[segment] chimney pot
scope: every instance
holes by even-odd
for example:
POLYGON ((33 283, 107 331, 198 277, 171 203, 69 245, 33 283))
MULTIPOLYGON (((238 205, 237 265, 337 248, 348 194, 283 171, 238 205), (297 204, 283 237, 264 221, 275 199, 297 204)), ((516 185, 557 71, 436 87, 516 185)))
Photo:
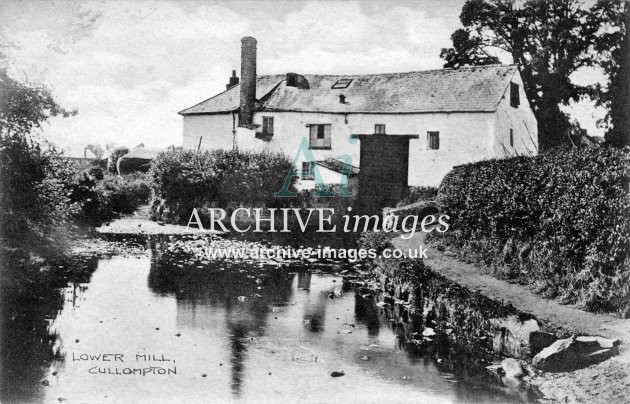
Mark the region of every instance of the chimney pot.
POLYGON ((226 89, 228 90, 238 84, 239 84, 239 79, 236 75, 236 70, 232 70, 232 75, 229 80, 228 84, 226 85, 226 89))
POLYGON ((346 102, 346 96, 344 94, 340 94, 339 97, 339 101, 341 104, 345 104, 346 102))
POLYGON ((296 73, 287 73, 286 76, 286 86, 295 87, 299 86, 298 85, 298 78, 296 73))

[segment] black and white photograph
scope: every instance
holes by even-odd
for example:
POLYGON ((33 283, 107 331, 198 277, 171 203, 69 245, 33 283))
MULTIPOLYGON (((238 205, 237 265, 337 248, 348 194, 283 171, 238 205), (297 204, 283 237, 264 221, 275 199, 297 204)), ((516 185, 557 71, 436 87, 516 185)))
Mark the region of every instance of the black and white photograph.
POLYGON ((0 0, 0 403, 569 403, 608 404, 629 402, 630 386, 630 0, 0 0))

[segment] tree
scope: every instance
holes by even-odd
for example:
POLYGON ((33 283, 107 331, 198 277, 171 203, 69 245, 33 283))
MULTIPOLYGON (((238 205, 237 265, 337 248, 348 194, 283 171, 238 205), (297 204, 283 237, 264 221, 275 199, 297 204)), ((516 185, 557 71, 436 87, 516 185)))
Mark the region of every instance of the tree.
POLYGON ((577 0, 536 1, 531 0, 520 3, 504 0, 467 0, 459 17, 464 27, 453 34, 453 48, 442 50, 441 55, 446 60, 445 67, 486 64, 496 61, 493 56, 504 54, 510 56, 513 63, 517 64, 524 83, 524 90, 537 119, 540 149, 545 150, 570 142, 570 120, 560 109, 560 105, 566 105, 571 100, 578 101, 581 97, 593 94, 593 89, 573 83, 569 77, 580 68, 593 64, 592 50, 601 24, 594 15, 577 0))
POLYGON ((602 22, 603 27, 594 47, 598 56, 597 63, 608 76, 610 80, 607 86, 598 85, 596 88, 598 105, 603 105, 609 110, 604 122, 608 129, 605 136, 606 144, 618 147, 630 145, 630 32, 628 28, 630 24, 630 2, 626 0, 599 0, 593 8, 593 19, 602 22))
POLYGON ((45 87, 19 82, 8 75, 6 69, 0 68, 0 236, 3 245, 19 245, 25 242, 34 247, 44 247, 57 231, 67 227, 67 222, 75 208, 69 197, 70 190, 68 186, 74 174, 70 163, 60 158, 60 154, 55 148, 38 138, 34 131, 52 116, 72 114, 59 106, 45 87))

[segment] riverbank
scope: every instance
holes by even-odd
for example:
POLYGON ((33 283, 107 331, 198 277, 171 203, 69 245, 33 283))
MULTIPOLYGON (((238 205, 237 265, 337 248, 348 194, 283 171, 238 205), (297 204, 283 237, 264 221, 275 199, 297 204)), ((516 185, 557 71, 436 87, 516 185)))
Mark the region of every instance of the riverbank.
POLYGON ((158 221, 153 221, 149 219, 149 205, 142 206, 132 214, 123 216, 105 223, 94 230, 101 235, 183 235, 200 234, 222 234, 218 231, 202 230, 194 226, 189 228, 185 226, 165 223, 158 221))
MULTIPOLYGON (((541 298, 524 286, 500 280, 489 275, 489 269, 465 263, 456 258, 455 252, 447 250, 442 252, 426 243, 423 232, 407 240, 398 237, 393 240, 394 247, 399 248, 403 251, 423 245, 428 251, 428 259, 424 260, 427 266, 433 271, 456 284, 473 291, 478 291, 481 296, 489 302, 498 302, 498 306, 513 306, 516 313, 529 313, 541 323, 541 331, 549 332, 561 337, 573 335, 599 335, 604 337, 620 339, 619 355, 598 364, 569 372, 549 373, 536 372, 527 378, 527 383, 541 392, 545 400, 552 402, 623 402, 630 388, 630 353, 627 348, 630 338, 630 322, 610 315, 585 312, 575 305, 563 305, 556 301, 541 298)), ((145 211, 141 210, 135 214, 109 223, 110 230, 101 228, 99 232, 104 237, 110 237, 124 241, 111 243, 98 238, 79 243, 73 249, 73 253, 92 254, 100 250, 102 255, 135 253, 126 250, 124 238, 156 234, 174 235, 187 234, 184 226, 174 226, 173 232, 169 234, 170 228, 148 220, 145 211), (164 231, 159 233, 148 231, 150 225, 144 226, 147 221, 152 227, 164 231)), ((179 244, 191 245, 188 241, 183 240, 179 244)), ((454 359, 453 366, 457 365, 459 357, 454 359)), ((191 265, 206 265, 195 261, 191 265)), ((473 348, 478 341, 473 341, 473 348)))
POLYGON ((630 352, 628 348, 630 341, 630 320, 626 320, 610 315, 585 312, 575 305, 563 305, 556 301, 537 296, 525 286, 504 281, 490 276, 490 269, 463 262, 455 257, 455 253, 448 251, 441 252, 425 242, 424 232, 406 240, 398 237, 391 241, 395 247, 405 250, 423 245, 428 250, 425 262, 430 269, 454 282, 471 290, 479 292, 495 301, 510 304, 521 312, 530 313, 547 327, 555 330, 556 335, 596 335, 620 340, 619 355, 598 364, 570 372, 543 373, 531 378, 530 383, 538 388, 546 399, 563 402, 583 402, 600 403, 625 401, 630 390, 630 352))

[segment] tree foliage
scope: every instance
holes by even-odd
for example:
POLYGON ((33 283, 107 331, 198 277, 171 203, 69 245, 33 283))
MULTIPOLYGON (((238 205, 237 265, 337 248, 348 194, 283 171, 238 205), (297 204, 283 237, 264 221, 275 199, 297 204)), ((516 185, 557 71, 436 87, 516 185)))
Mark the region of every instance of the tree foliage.
POLYGON ((48 90, 41 86, 18 82, 8 75, 6 69, 0 69, 0 236, 6 245, 18 245, 24 241, 40 247, 53 239, 53 233, 68 227, 68 220, 78 207, 70 201, 70 190, 68 185, 75 174, 69 163, 60 157, 60 153, 52 146, 42 140, 35 134, 35 130, 51 117, 71 114, 56 103, 48 90))
POLYGON ((542 151, 569 142, 571 129, 569 118, 561 111, 560 106, 587 96, 597 97, 599 93, 596 88, 580 85, 571 81, 570 76, 582 67, 604 65, 622 54, 616 51, 597 53, 608 46, 618 46, 619 36, 611 33, 607 26, 611 26, 613 31, 620 20, 619 13, 624 7, 624 0, 601 0, 590 9, 577 0, 536 1, 532 0, 518 3, 506 0, 467 0, 459 17, 464 27, 452 34, 453 48, 442 50, 441 55, 446 60, 445 67, 456 67, 470 65, 481 65, 498 62, 497 56, 509 55, 513 63, 517 64, 524 83, 524 90, 538 121, 539 140, 542 151))
POLYGON ((608 144, 619 147, 630 145, 630 32, 627 28, 630 24, 630 2, 626 0, 622 1, 613 1, 599 0, 593 10, 593 18, 602 22, 603 28, 594 47, 598 56, 597 62, 608 76, 610 80, 607 86, 600 85, 596 86, 598 104, 607 107, 609 112, 605 119, 608 130, 605 137, 608 144))

